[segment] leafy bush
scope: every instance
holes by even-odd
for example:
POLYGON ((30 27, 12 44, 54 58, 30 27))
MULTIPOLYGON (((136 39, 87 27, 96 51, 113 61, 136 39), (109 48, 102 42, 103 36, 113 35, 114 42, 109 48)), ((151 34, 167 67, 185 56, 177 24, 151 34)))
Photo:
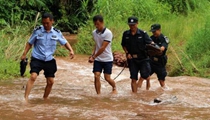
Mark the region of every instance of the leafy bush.
MULTIPOLYGON (((19 76, 20 72, 19 73, 20 68, 20 64, 19 64, 21 56, 25 47, 25 45, 29 38, 33 30, 33 26, 32 28, 30 25, 29 23, 28 25, 12 27, 10 26, 9 25, 0 31, 0 38, 1 36, 0 43, 0 64, 1 62, 0 69, 0 80, 5 79, 7 79, 19 76)), ((64 51, 63 46, 62 48, 59 44, 57 47, 58 48, 55 55, 60 56, 64 56, 68 55, 67 50, 64 51)), ((27 55, 27 56, 30 60, 30 51, 27 55)), ((26 72, 26 74, 29 74, 29 72, 26 72)))
MULTIPOLYGON (((157 2, 156 0, 147 0, 147 3, 143 0, 131 0, 133 1, 118 0, 112 1, 114 0, 98 0, 94 7, 95 8, 90 18, 91 18, 83 28, 82 26, 79 30, 78 38, 79 40, 77 44, 76 45, 76 49, 77 53, 87 54, 91 54, 92 53, 93 43, 92 36, 92 32, 94 28, 92 21, 92 17, 97 14, 100 14, 104 16, 105 22, 107 28, 111 29, 114 35, 113 44, 113 50, 121 50, 121 45, 120 45, 122 34, 124 30, 128 29, 127 22, 127 18, 134 15, 138 17, 140 22, 150 21, 153 21, 158 19, 162 17, 165 17, 170 15, 170 7, 167 6, 157 2)), ((148 29, 150 28, 149 27, 148 22, 147 22, 141 26, 147 26, 144 28, 148 29)))
POLYGON ((84 25, 89 17, 89 12, 91 12, 93 5, 94 1, 88 0, 22 0, 16 1, 18 0, 12 0, 5 2, 5 0, 0 0, 1 7, 0 8, 0 28, 4 27, 8 24, 12 26, 26 24, 32 22, 38 12, 44 13, 45 12, 49 12, 53 13, 58 28, 63 31, 67 31, 75 33, 79 27, 84 25))
POLYGON ((209 0, 203 0, 202 2, 199 0, 159 0, 157 1, 161 2, 165 4, 169 4, 171 7, 171 12, 174 13, 183 14, 187 14, 190 12, 188 11, 193 11, 197 9, 205 9, 207 6, 208 8, 209 0))
MULTIPOLYGON (((208 75, 210 71, 208 71, 210 68, 210 46, 209 48, 210 43, 209 38, 210 40, 210 17, 209 15, 206 19, 206 22, 203 28, 199 29, 195 29, 194 33, 193 34, 189 40, 186 44, 186 48, 185 50, 191 61, 193 61, 195 65, 198 69, 200 71, 198 71, 201 76, 206 77, 207 73, 208 75)), ((186 60, 185 58, 184 62, 187 67, 189 67, 189 69, 194 69, 192 65, 189 65, 189 60, 186 60)), ((187 73, 190 71, 186 71, 187 73)))
MULTIPOLYGON (((108 0, 98 0, 97 4, 94 5, 95 9, 92 13, 90 18, 97 14, 103 15, 105 19, 105 24, 107 28, 111 29, 114 35, 114 37, 112 45, 113 51, 122 51, 121 44, 120 46, 122 34, 124 30, 129 29, 127 23, 127 18, 133 15, 137 16, 140 20, 139 21, 139 28, 148 31, 151 24, 156 23, 160 23, 162 26, 162 30, 163 34, 167 36, 170 40, 168 55, 169 60, 167 65, 168 71, 170 76, 183 75, 191 75, 204 76, 204 71, 208 71, 210 72, 208 68, 210 64, 209 49, 206 48, 209 43, 207 35, 210 31, 204 30, 203 31, 206 19, 206 15, 209 11, 209 7, 210 2, 207 0, 202 1, 202 2, 195 0, 198 4, 194 5, 196 6, 190 10, 186 10, 187 16, 180 11, 174 11, 173 6, 165 1, 160 2, 159 0, 149 0, 146 2, 135 0, 130 1, 118 0, 114 1, 108 0), (204 37, 205 35, 206 39, 200 39, 204 37), (201 52, 206 50, 206 53, 201 52), (206 41, 204 42, 198 42, 200 41, 206 41), (201 60, 203 62, 197 62, 201 60), (198 72, 196 68, 200 70, 198 72), (203 53, 206 55, 204 57, 203 53), (194 57, 196 58, 194 61, 194 57)), ((93 49, 92 30, 95 29, 91 19, 90 19, 87 24, 79 29, 78 39, 78 43, 76 45, 76 49, 77 53, 86 54, 91 54, 93 49)), ((205 29, 209 28, 207 23, 205 29)), ((173 4, 177 1, 173 1, 172 0, 173 4)), ((205 77, 208 76, 205 72, 205 77)), ((180 3, 181 1, 176 0, 180 3)), ((188 0, 190 5, 190 0, 188 0)))

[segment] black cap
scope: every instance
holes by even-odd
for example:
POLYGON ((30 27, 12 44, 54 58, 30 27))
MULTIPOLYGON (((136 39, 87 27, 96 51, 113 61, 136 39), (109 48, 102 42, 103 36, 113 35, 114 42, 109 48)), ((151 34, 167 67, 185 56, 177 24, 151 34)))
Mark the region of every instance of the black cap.
POLYGON ((128 23, 129 25, 133 25, 138 23, 138 18, 133 16, 128 18, 128 23))
POLYGON ((161 29, 161 25, 159 24, 155 24, 151 25, 151 30, 149 31, 154 32, 157 30, 161 29))

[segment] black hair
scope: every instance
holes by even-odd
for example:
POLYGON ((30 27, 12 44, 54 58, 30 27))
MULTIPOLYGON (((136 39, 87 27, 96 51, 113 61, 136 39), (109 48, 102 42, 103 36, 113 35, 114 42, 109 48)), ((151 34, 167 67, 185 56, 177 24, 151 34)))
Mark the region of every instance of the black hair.
POLYGON ((42 16, 42 19, 46 18, 50 18, 48 19, 53 20, 54 19, 52 14, 48 13, 44 13, 42 16))
POLYGON ((103 16, 99 15, 97 15, 93 17, 93 22, 99 21, 101 22, 105 21, 103 19, 103 16))

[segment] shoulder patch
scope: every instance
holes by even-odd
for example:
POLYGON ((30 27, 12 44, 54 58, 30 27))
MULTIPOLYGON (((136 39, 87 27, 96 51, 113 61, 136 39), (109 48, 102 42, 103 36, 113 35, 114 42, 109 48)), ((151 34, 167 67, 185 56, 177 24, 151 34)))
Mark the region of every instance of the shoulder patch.
POLYGON ((166 43, 169 43, 170 42, 167 36, 164 36, 166 43))
POLYGON ((146 33, 146 31, 142 31, 145 33, 146 33))
POLYGON ((55 28, 53 28, 56 32, 60 33, 61 31, 55 28))
POLYGON ((33 30, 36 31, 38 30, 41 29, 41 26, 38 26, 33 30))

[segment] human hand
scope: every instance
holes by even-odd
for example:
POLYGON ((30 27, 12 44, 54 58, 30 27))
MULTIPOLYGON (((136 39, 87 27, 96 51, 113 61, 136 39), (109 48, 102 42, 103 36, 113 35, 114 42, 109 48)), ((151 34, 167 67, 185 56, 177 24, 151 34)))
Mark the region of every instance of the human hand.
POLYGON ((93 63, 95 59, 93 56, 90 56, 89 59, 88 63, 89 61, 89 63, 93 63))
POLYGON ((69 55, 70 55, 70 59, 73 59, 74 57, 74 52, 72 50, 69 55))
POLYGON ((26 59, 26 55, 22 55, 21 58, 21 60, 25 60, 26 59))
POLYGON ((127 59, 132 59, 132 58, 131 54, 128 54, 126 55, 127 59))

